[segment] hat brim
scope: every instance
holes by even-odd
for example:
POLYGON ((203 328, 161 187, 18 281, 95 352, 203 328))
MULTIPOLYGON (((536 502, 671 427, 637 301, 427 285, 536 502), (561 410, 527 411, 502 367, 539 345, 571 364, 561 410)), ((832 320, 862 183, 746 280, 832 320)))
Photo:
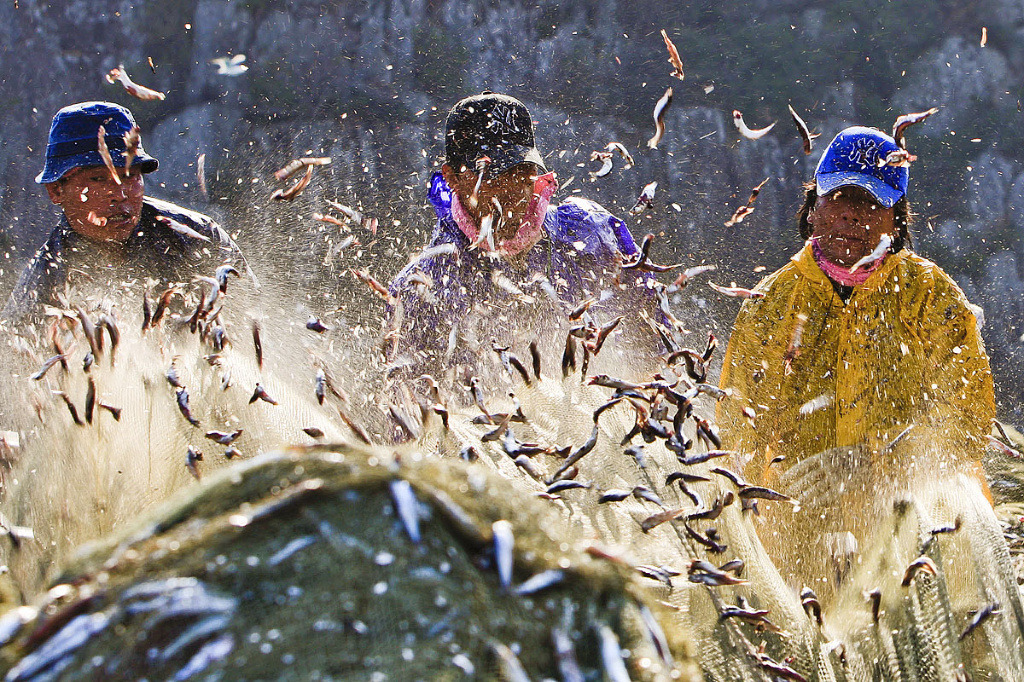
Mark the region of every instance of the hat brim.
MULTIPOLYGON (((104 162, 98 151, 89 151, 69 156, 47 159, 44 169, 35 177, 35 182, 39 184, 46 184, 57 181, 69 172, 77 168, 96 166, 105 166, 104 162)), ((158 160, 141 150, 132 161, 131 168, 138 168, 143 174, 158 170, 158 160)), ((124 168, 125 158, 122 150, 110 149, 110 155, 115 167, 124 168)))
POLYGON ((530 163, 539 167, 544 174, 548 171, 538 150, 534 147, 527 147, 519 145, 508 145, 494 151, 487 173, 488 177, 494 177, 524 163, 530 163))
POLYGON ((853 171, 843 171, 830 173, 819 173, 816 178, 816 191, 819 196, 824 196, 839 188, 846 186, 856 186, 866 190, 885 208, 892 208, 900 199, 904 197, 904 193, 879 179, 873 176, 853 171))

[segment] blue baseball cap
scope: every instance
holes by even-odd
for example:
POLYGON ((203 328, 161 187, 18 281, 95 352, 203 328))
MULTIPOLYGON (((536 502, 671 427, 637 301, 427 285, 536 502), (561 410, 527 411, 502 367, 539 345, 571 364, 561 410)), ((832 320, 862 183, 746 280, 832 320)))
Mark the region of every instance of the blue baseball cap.
POLYGON ((870 192, 884 208, 890 208, 906 194, 909 176, 908 169, 904 166, 878 165, 892 152, 900 148, 892 137, 877 129, 859 126, 845 128, 832 141, 822 155, 815 172, 817 196, 823 196, 843 186, 858 186, 870 192))
MULTIPOLYGON (((105 140, 115 167, 123 167, 125 163, 124 152, 126 148, 124 135, 137 124, 130 111, 122 106, 108 102, 85 102, 64 107, 54 116, 50 128, 44 170, 34 179, 37 183, 44 184, 56 181, 75 168, 105 165, 98 151, 98 130, 101 125, 105 128, 105 140)), ((158 161, 145 152, 140 142, 131 167, 138 167, 144 174, 158 169, 158 161)))

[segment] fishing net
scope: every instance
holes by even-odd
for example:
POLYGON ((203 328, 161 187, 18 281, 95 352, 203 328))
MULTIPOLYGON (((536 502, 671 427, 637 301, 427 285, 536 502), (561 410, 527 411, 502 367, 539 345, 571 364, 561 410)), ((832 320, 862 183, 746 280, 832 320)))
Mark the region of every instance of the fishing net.
POLYGON ((15 609, 2 622, 7 679, 202 679, 363 680, 414 679, 532 679, 699 680, 686 642, 672 628, 664 629, 663 606, 650 602, 622 565, 589 554, 560 517, 480 468, 420 461, 415 454, 339 447, 259 458, 228 471, 117 537, 86 549, 60 577, 40 606, 15 609), (509 585, 501 584, 506 560, 509 585))
MULTIPOLYGON (((780 661, 795 655, 794 668, 804 671, 821 667, 821 679, 843 679, 828 656, 820 653, 824 641, 765 555, 738 501, 724 508, 717 520, 688 522, 695 531, 706 535, 708 528, 716 528, 724 551, 710 552, 686 533, 684 515, 710 508, 736 489, 709 470, 724 463, 713 461, 684 467, 660 442, 646 444, 640 453, 628 454, 619 442, 633 427, 635 414, 626 404, 610 408, 599 415, 597 441, 592 451, 579 460, 577 480, 588 486, 564 491, 548 502, 559 509, 581 532, 637 566, 670 609, 674 627, 695 639, 704 676, 710 680, 751 680, 772 679, 760 660, 780 661), (707 587, 688 581, 691 562, 703 559, 719 566, 734 558, 743 560, 742 585, 707 587), (702 503, 698 505, 676 485, 665 485, 667 475, 680 470, 709 479, 686 484, 702 503), (602 493, 612 490, 631 491, 639 485, 649 489, 661 504, 631 495, 620 501, 600 503, 602 493), (722 617, 727 609, 746 599, 748 611, 768 610, 767 620, 742 621, 739 617, 722 617), (643 521, 672 508, 684 511, 678 520, 665 522, 644 533, 643 521), (765 643, 762 659, 756 652, 765 643)), ((562 381, 560 373, 516 388, 516 396, 527 419, 525 423, 510 422, 508 428, 519 441, 548 445, 583 444, 592 434, 594 410, 606 401, 609 391, 585 385, 577 373, 562 381)), ((449 417, 450 430, 437 423, 418 444, 449 458, 467 456, 470 448, 514 486, 542 495, 561 462, 558 456, 538 455, 532 459, 536 478, 509 456, 501 439, 484 441, 495 425, 472 425, 468 414, 449 417)), ((495 414, 513 406, 498 400, 491 404, 495 414)))
MULTIPOLYGON (((858 451, 832 452, 818 462, 830 470, 831 481, 809 472, 786 481, 792 501, 757 499, 757 511, 740 499, 741 489, 752 486, 734 473, 738 466, 727 458, 686 465, 658 439, 632 450, 621 441, 634 427, 637 413, 626 400, 599 413, 595 446, 577 462, 575 480, 585 485, 549 495, 546 490, 564 464, 565 451, 517 459, 517 444, 578 447, 593 436, 594 413, 613 393, 587 384, 577 372, 563 379, 557 367, 550 367, 540 380, 514 386, 514 400, 495 388, 484 407, 493 414, 486 424, 478 408, 450 415, 447 429, 436 419, 418 445, 449 458, 478 456, 514 485, 545 498, 586 535, 617 548, 672 607, 676 627, 695 638, 706 679, 882 680, 1021 679, 1021 603, 1012 563, 990 502, 974 476, 939 467, 922 467, 913 481, 901 487, 856 476, 858 451), (743 561, 742 584, 705 586, 687 579, 701 577, 693 562, 701 559, 718 567, 735 558, 743 561), (657 498, 633 495, 616 502, 600 502, 603 492, 632 490, 642 485, 657 498), (686 484, 690 495, 665 480, 679 470, 710 479, 686 484), (922 570, 904 587, 907 568, 922 556, 931 558, 935 571, 922 570), (644 521, 665 510, 682 510, 679 516, 645 532, 644 521), (508 420, 506 430, 497 436, 505 415, 520 406, 524 421, 508 420), (713 521, 699 518, 732 496, 713 521), (707 539, 711 527, 717 548, 696 539, 690 529, 707 539), (968 628, 979 612, 995 609, 976 627, 968 628), (718 470, 731 467, 739 486, 718 470), (876 589, 879 618, 872 617, 876 589), (840 494, 827 494, 836 485, 840 494)), ((713 400, 707 397, 697 413, 713 413, 713 400)))
MULTIPOLYGON (((6 449, 2 482, 3 512, 11 523, 32 529, 35 539, 15 546, 5 562, 22 593, 32 594, 72 547, 122 527, 148 508, 234 459, 250 457, 293 443, 314 442, 302 429, 315 429, 321 439, 339 441, 349 434, 336 409, 343 403, 334 395, 320 405, 315 390, 317 370, 327 369, 335 393, 347 396, 351 375, 333 377, 325 357, 338 367, 353 348, 365 353, 356 338, 333 350, 333 343, 304 328, 307 311, 291 307, 286 311, 265 304, 274 294, 250 291, 234 281, 216 323, 225 329, 223 343, 215 345, 211 333, 190 330, 189 319, 203 292, 193 285, 182 286, 183 294, 174 294, 160 324, 143 331, 141 284, 128 296, 83 298, 79 308, 93 324, 105 314, 115 321, 119 340, 115 349, 105 331, 103 349, 92 349, 75 309, 51 312, 43 321, 3 335, 11 359, 9 380, 2 382, 4 429, 15 437, 18 447, 6 449), (226 435, 242 430, 229 445, 203 437, 211 431, 226 435), (262 367, 254 350, 253 324, 260 328, 262 367), (38 374, 59 348, 68 366, 56 361, 42 376, 38 374), (253 396, 258 383, 272 402, 253 396), (190 448, 203 457, 187 467, 190 448), (95 393, 91 415, 88 410, 90 383, 95 393)), ((149 294, 154 310, 160 290, 149 294)))
MULTIPOLYGON (((524 611, 485 600, 463 612, 437 606, 422 616, 424 570, 379 589, 377 554, 384 552, 410 567, 387 495, 351 496, 358 504, 299 514, 320 492, 298 505, 283 504, 284 525, 244 541, 277 544, 227 549, 219 529, 300 485, 298 476, 241 500, 231 485, 200 488, 194 479, 230 464, 225 447, 203 437, 206 430, 245 431, 233 444, 245 458, 310 438, 387 441, 402 432, 414 442, 395 447, 403 459, 476 460, 489 473, 474 487, 463 474, 445 474, 445 494, 481 509, 485 542, 492 521, 507 517, 519 539, 536 527, 550 545, 568 553, 577 542, 630 567, 668 613, 658 617, 668 635, 692 643, 707 680, 864 680, 1022 679, 1020 597, 1000 526, 974 478, 939 471, 883 496, 872 482, 852 479, 857 453, 828 453, 817 474, 785 481, 778 491, 750 491, 731 456, 713 457, 710 418, 719 395, 709 387, 692 398, 695 411, 677 431, 693 443, 677 456, 652 429, 624 440, 655 408, 654 399, 624 399, 604 408, 614 390, 587 382, 596 373, 640 382, 651 380, 652 361, 612 335, 599 355, 561 366, 568 324, 554 318, 491 344, 478 335, 470 388, 461 383, 469 371, 452 371, 435 397, 424 378, 392 376, 390 386, 381 381, 377 335, 351 330, 320 334, 303 327, 310 310, 302 305, 270 305, 286 295, 235 288, 219 319, 230 342, 214 349, 209 332, 190 331, 189 318, 202 293, 192 288, 174 298, 168 318, 143 334, 139 302, 114 309, 122 331, 118 350, 97 352, 88 373, 81 370, 90 347, 77 316, 56 312, 46 324, 7 339, 16 364, 7 392, 4 479, 5 578, 30 599, 73 547, 130 525, 140 514, 182 488, 193 487, 159 532, 127 552, 144 574, 123 575, 126 596, 88 597, 90 620, 74 620, 84 606, 72 598, 74 630, 50 625, 37 639, 7 649, 12 664, 56 631, 77 642, 83 631, 100 641, 108 624, 132 629, 144 643, 153 637, 154 677, 181 674, 192 661, 243 666, 276 652, 294 662, 302 637, 276 645, 269 635, 320 621, 309 615, 329 600, 317 581, 347 565, 342 587, 354 596, 321 627, 373 647, 359 630, 377 617, 422 641, 435 625, 439 646, 409 654, 382 643, 382 652, 345 663, 362 675, 406 669, 408 655, 431 678, 459 677, 469 667, 515 678, 516 665, 551 676, 553 623, 590 656, 612 638, 596 622, 606 622, 629 655, 632 674, 658 676, 655 657, 633 649, 598 588, 571 606, 524 611), (202 608, 179 639, 163 639, 160 612, 193 598, 225 607, 202 608), (96 406, 92 423, 76 424, 59 390, 75 404, 81 420, 90 378, 100 402, 121 409, 118 422, 110 411, 96 406), (502 638, 476 637, 468 667, 444 638, 465 625, 472 634, 498 632, 502 638), (70 366, 66 372, 57 362, 41 379, 31 379, 50 354, 56 336, 70 366), (166 373, 172 362, 198 427, 188 423, 166 373), (267 580, 288 579, 281 592, 245 587, 250 568, 267 580), (166 600, 148 619, 135 620, 135 601, 166 600), (266 622, 259 632, 218 625, 244 612, 244 623, 266 622), (322 598, 290 608, 287 587, 322 598), (290 571, 285 557, 271 571, 262 557, 291 556, 306 563, 290 571), (211 582, 222 556, 235 582, 211 582), (256 359, 252 323, 261 326, 262 368, 256 359), (841 480, 811 487, 815 475, 836 471, 841 480), (903 587, 907 567, 925 555, 932 561, 917 570, 903 587), (504 353, 512 353, 528 367, 526 383, 504 353), (317 396, 318 369, 336 390, 317 396), (261 613, 248 612, 247 597, 260 597, 261 613), (276 405, 253 396, 258 381, 276 405), (538 377, 527 345, 537 339, 538 377), (188 467, 188 446, 206 453, 188 467), (830 495, 834 482, 844 486, 842 496, 830 495), (520 634, 543 623, 543 634, 520 634)), ((487 594, 474 570, 493 577, 486 551, 476 550, 463 566, 444 604, 470 604, 470 594, 487 594)), ((101 658, 115 676, 128 659, 65 643, 46 656, 44 670, 101 658)), ((93 322, 110 309, 102 297, 87 299, 82 308, 93 322)), ((333 677, 327 663, 313 657, 305 671, 333 677)), ((663 382, 671 383, 676 371, 659 365, 663 382)), ((448 536, 431 551, 464 543, 448 536)), ((429 493, 410 476, 422 503, 429 493)), ((112 556, 97 549, 94 567, 112 556)), ((529 563, 531 575, 548 569, 529 563)), ((17 590, 4 589, 13 606, 17 590)), ((632 389, 651 397, 657 389, 632 389)))

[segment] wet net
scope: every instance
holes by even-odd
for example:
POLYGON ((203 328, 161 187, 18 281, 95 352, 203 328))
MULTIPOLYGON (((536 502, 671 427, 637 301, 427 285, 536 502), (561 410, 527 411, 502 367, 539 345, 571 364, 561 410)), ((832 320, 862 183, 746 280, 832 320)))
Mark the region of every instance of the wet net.
MULTIPOLYGON (((519 668, 550 676, 557 649, 551 624, 596 656, 613 638, 595 622, 607 622, 622 651, 633 646, 603 597, 527 610, 483 598, 464 613, 454 606, 483 591, 477 571, 497 560, 478 547, 493 542, 493 521, 510 519, 516 539, 532 533, 566 553, 579 541, 594 556, 628 568, 665 612, 657 619, 667 634, 692 643, 705 680, 1022 679, 1020 597, 1002 531, 979 484, 955 472, 935 472, 888 494, 845 477, 836 483, 861 504, 853 516, 841 497, 819 493, 800 478, 775 491, 745 482, 732 455, 719 449, 711 419, 716 401, 731 397, 689 380, 680 365, 660 366, 660 378, 613 334, 599 355, 567 363, 564 321, 538 326, 536 361, 527 335, 495 340, 475 353, 476 380, 463 387, 454 372, 435 393, 426 379, 380 380, 376 335, 322 333, 304 326, 308 311, 301 306, 246 305, 246 297, 269 296, 231 285, 231 303, 210 320, 189 321, 207 290, 191 286, 173 297, 166 319, 142 332, 141 301, 112 308, 102 298, 86 299, 81 310, 55 311, 35 328, 7 337, 17 367, 7 389, 14 430, 5 433, 4 506, 10 605, 39 592, 76 545, 123 529, 156 503, 213 471, 292 442, 345 439, 389 443, 399 433, 408 443, 387 446, 378 459, 471 460, 490 472, 477 484, 437 463, 437 490, 410 476, 420 500, 455 498, 484 516, 474 552, 450 535, 440 536, 430 556, 454 546, 467 572, 442 589, 411 563, 389 491, 344 493, 323 508, 319 491, 303 492, 301 480, 326 479, 326 473, 290 474, 242 496, 232 484, 186 491, 187 500, 129 549, 94 554, 90 577, 113 556, 115 569, 126 553, 143 573, 122 575, 124 593, 73 599, 69 618, 8 649, 9 663, 26 676, 100 657, 115 676, 129 660, 78 646, 43 650, 50 634, 100 641, 107 625, 132 628, 143 643, 153 637, 154 676, 180 674, 193 661, 248 666, 262 648, 298 659, 303 638, 275 645, 286 621, 321 622, 309 615, 328 600, 317 579, 342 565, 350 599, 322 627, 371 649, 369 659, 338 650, 338 659, 367 677, 422 664, 425 677, 445 679, 445 670, 490 670, 516 680, 519 668), (226 548, 233 524, 292 495, 302 504, 282 503, 283 524, 226 548), (161 640, 164 613, 195 602, 199 613, 185 631, 213 634, 161 640), (239 593, 279 607, 263 629, 231 630, 247 602, 239 593), (260 589, 260 580, 284 578, 319 600, 289 607, 287 584, 260 589), (398 646, 364 634, 413 632, 414 644, 433 632, 431 646, 398 646), (412 573, 380 588, 381 552, 412 573), (118 320, 118 348, 107 330, 102 351, 91 332, 105 314, 118 320), (477 648, 461 657, 469 643, 449 647, 445 633, 465 627, 477 648), (426 594, 444 594, 443 605, 426 610, 426 594), (69 368, 56 361, 37 377, 53 353, 63 354, 69 368), (134 603, 161 600, 151 613, 134 603), (358 632, 377 617, 380 629, 358 632), (389 615, 408 606, 407 619, 389 615), (520 634, 542 623, 541 634, 520 634)), ((654 656, 632 652, 629 673, 659 679, 654 656)), ((532 565, 517 581, 560 568, 557 556, 532 565)), ((304 670, 330 674, 328 661, 314 658, 304 670)), ((18 608, 11 624, 36 617, 18 608)), ((538 552, 516 543, 528 563, 538 552)), ((245 612, 243 622, 272 615, 245 612)))

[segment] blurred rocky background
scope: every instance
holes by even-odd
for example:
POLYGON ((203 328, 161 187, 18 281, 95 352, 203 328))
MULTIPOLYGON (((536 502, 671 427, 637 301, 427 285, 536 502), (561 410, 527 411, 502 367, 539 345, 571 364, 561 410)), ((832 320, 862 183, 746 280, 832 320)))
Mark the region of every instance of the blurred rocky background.
MULTIPOLYGON (((658 261, 716 262, 715 281, 751 286, 801 247, 793 217, 820 150, 839 129, 856 122, 889 130, 898 114, 939 106, 939 113, 909 131, 908 147, 920 157, 911 170, 917 251, 937 261, 985 311, 984 335, 994 368, 1002 418, 1024 422, 1021 360, 1024 355, 1024 121, 1020 73, 1024 72, 1024 0, 854 0, 728 3, 645 0, 560 3, 511 0, 379 0, 326 3, 319 0, 6 0, 0 11, 0 283, 5 296, 22 265, 55 222, 56 213, 32 178, 40 170, 49 122, 57 108, 76 101, 105 98, 130 106, 142 126, 144 143, 162 167, 147 179, 147 193, 203 210, 223 221, 274 285, 326 310, 342 311, 350 325, 376 330, 382 306, 347 271, 360 267, 386 282, 426 240, 434 221, 423 188, 442 155, 443 114, 459 97, 489 88, 523 98, 538 121, 538 143, 562 183, 561 197, 579 191, 623 216, 646 182, 660 183, 653 210, 629 223, 636 237, 653 231, 658 261), (381 220, 377 234, 355 230, 361 244, 332 256, 339 233, 309 217, 329 199, 358 207, 381 220), (272 204, 273 170, 305 152, 334 158, 292 204, 272 204), (593 182, 589 154, 615 139, 632 149, 637 165, 593 182), (137 82, 167 92, 166 101, 137 102, 102 76, 121 63, 137 82), (648 151, 654 104, 669 85, 675 94, 661 148, 648 151), (814 154, 806 157, 785 105, 791 104, 820 136, 814 154), (751 217, 731 229, 722 226, 755 184, 768 177, 751 217), (779 121, 771 133, 755 143, 741 138, 731 124, 731 110, 740 109, 751 128, 779 121), (660 34, 664 27, 680 49, 687 78, 672 78, 660 34), (220 75, 210 59, 244 53, 249 70, 237 76, 220 75), (208 200, 196 188, 198 155, 205 153, 208 200)), ((726 336, 738 304, 715 297, 702 281, 683 291, 698 337, 709 327, 726 336)))

